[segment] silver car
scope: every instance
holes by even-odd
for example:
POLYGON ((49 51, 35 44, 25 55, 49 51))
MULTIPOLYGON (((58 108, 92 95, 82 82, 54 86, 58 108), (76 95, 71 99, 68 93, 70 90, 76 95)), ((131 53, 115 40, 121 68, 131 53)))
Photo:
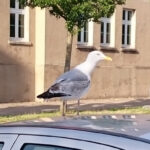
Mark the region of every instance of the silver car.
POLYGON ((150 140, 143 139, 116 133, 109 132, 107 131, 103 131, 88 129, 83 129, 63 127, 49 126, 33 126, 12 125, 8 126, 1 126, 0 129, 0 150, 150 150, 150 140))

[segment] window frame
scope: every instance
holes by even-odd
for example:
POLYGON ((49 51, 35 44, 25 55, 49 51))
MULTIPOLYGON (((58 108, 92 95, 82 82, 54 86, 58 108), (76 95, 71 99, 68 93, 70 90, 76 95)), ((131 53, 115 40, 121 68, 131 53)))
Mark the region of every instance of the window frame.
POLYGON ((111 38, 111 19, 109 18, 102 17, 101 20, 101 26, 102 28, 102 24, 103 22, 103 32, 102 31, 101 29, 100 33, 101 31, 101 36, 103 34, 103 39, 102 39, 102 37, 100 42, 102 46, 110 46, 111 38), (108 35, 107 30, 108 29, 107 24, 109 24, 109 29, 110 27, 109 34, 109 42, 107 42, 107 33, 108 35), (102 43, 102 40, 104 41, 102 43))
POLYGON ((121 39, 122 48, 135 48, 135 42, 136 26, 136 13, 134 9, 131 9, 123 8, 122 15, 122 41, 121 39), (131 12, 131 19, 128 19, 129 12, 131 12), (130 27, 130 33, 128 33, 129 25, 130 27), (124 35, 123 32, 123 25, 124 27, 124 35), (128 38, 129 36, 129 40, 128 38))
POLYGON ((85 28, 84 27, 82 28, 81 29, 78 33, 77 38, 77 44, 87 46, 93 46, 93 21, 90 21, 86 24, 88 24, 88 29, 86 29, 87 36, 88 40, 86 41, 84 41, 85 37, 84 38, 85 28), (78 38, 80 32, 80 40, 79 42, 78 38))
POLYGON ((0 143, 4 143, 2 150, 7 150, 11 149, 12 146, 16 140, 18 136, 19 135, 13 134, 9 135, 11 134, 0 134, 0 143))
MULTIPOLYGON (((22 9, 19 8, 19 1, 17 0, 15 0, 15 8, 11 8, 11 5, 10 8, 10 15, 13 14, 15 14, 15 22, 14 27, 15 25, 15 29, 14 33, 15 31, 15 36, 13 37, 11 37, 10 32, 9 30, 9 37, 10 41, 25 42, 29 42, 29 7, 26 7, 22 9), (23 15, 24 17, 24 37, 19 37, 19 15, 23 15)), ((11 25, 9 22, 9 29, 11 25)))
POLYGON ((104 24, 104 29, 103 44, 101 41, 101 35, 102 33, 101 30, 102 32, 101 27, 101 23, 100 26, 100 46, 105 47, 109 47, 114 48, 115 46, 115 13, 116 15, 115 11, 109 18, 107 17, 102 17, 100 18, 100 22, 103 22, 104 24), (107 39, 107 23, 111 24, 110 25, 109 41, 109 44, 106 39, 107 39))

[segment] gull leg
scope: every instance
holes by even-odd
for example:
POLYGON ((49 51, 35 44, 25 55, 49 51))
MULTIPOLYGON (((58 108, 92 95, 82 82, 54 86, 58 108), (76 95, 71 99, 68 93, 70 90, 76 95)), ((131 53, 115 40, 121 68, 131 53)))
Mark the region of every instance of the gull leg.
POLYGON ((67 104, 66 100, 62 100, 61 109, 60 107, 62 114, 62 116, 65 116, 66 114, 66 108, 67 104))
POLYGON ((77 116, 79 116, 79 115, 80 109, 79 111, 80 104, 80 100, 78 98, 77 107, 77 116))

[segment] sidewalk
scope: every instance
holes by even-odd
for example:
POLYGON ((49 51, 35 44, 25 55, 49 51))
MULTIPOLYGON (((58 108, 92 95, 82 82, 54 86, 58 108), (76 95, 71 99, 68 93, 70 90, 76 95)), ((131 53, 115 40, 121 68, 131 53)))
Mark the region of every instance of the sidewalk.
MULTIPOLYGON (((61 101, 57 101, 51 100, 47 102, 30 102, 14 103, 10 103, 0 104, 0 115, 14 115, 34 113, 38 113, 42 112, 58 110, 60 109, 61 101)), ((102 99, 100 100, 81 100, 80 103, 80 110, 101 110, 106 109, 119 108, 132 107, 141 106, 150 105, 150 99, 102 99)), ((77 103, 77 101, 68 101, 68 109, 76 109, 77 103)))

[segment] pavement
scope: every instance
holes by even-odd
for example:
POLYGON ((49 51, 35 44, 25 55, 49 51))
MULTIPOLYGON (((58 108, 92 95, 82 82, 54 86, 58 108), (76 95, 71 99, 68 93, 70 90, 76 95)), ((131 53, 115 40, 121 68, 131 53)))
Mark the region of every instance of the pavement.
MULTIPOLYGON (((34 113, 49 112, 59 110, 61 105, 62 105, 62 101, 56 100, 49 100, 51 101, 43 102, 30 102, 12 103, 1 103, 0 106, 0 115, 14 115, 27 114, 34 113)), ((130 99, 132 98, 125 99, 121 98, 123 99, 112 99, 86 100, 81 100, 80 103, 80 109, 81 111, 86 110, 100 110, 116 108, 122 108, 140 106, 150 106, 150 99, 130 99)), ((68 104, 67 106, 68 110, 75 110, 77 107, 77 101, 68 101, 67 104, 68 104)))

